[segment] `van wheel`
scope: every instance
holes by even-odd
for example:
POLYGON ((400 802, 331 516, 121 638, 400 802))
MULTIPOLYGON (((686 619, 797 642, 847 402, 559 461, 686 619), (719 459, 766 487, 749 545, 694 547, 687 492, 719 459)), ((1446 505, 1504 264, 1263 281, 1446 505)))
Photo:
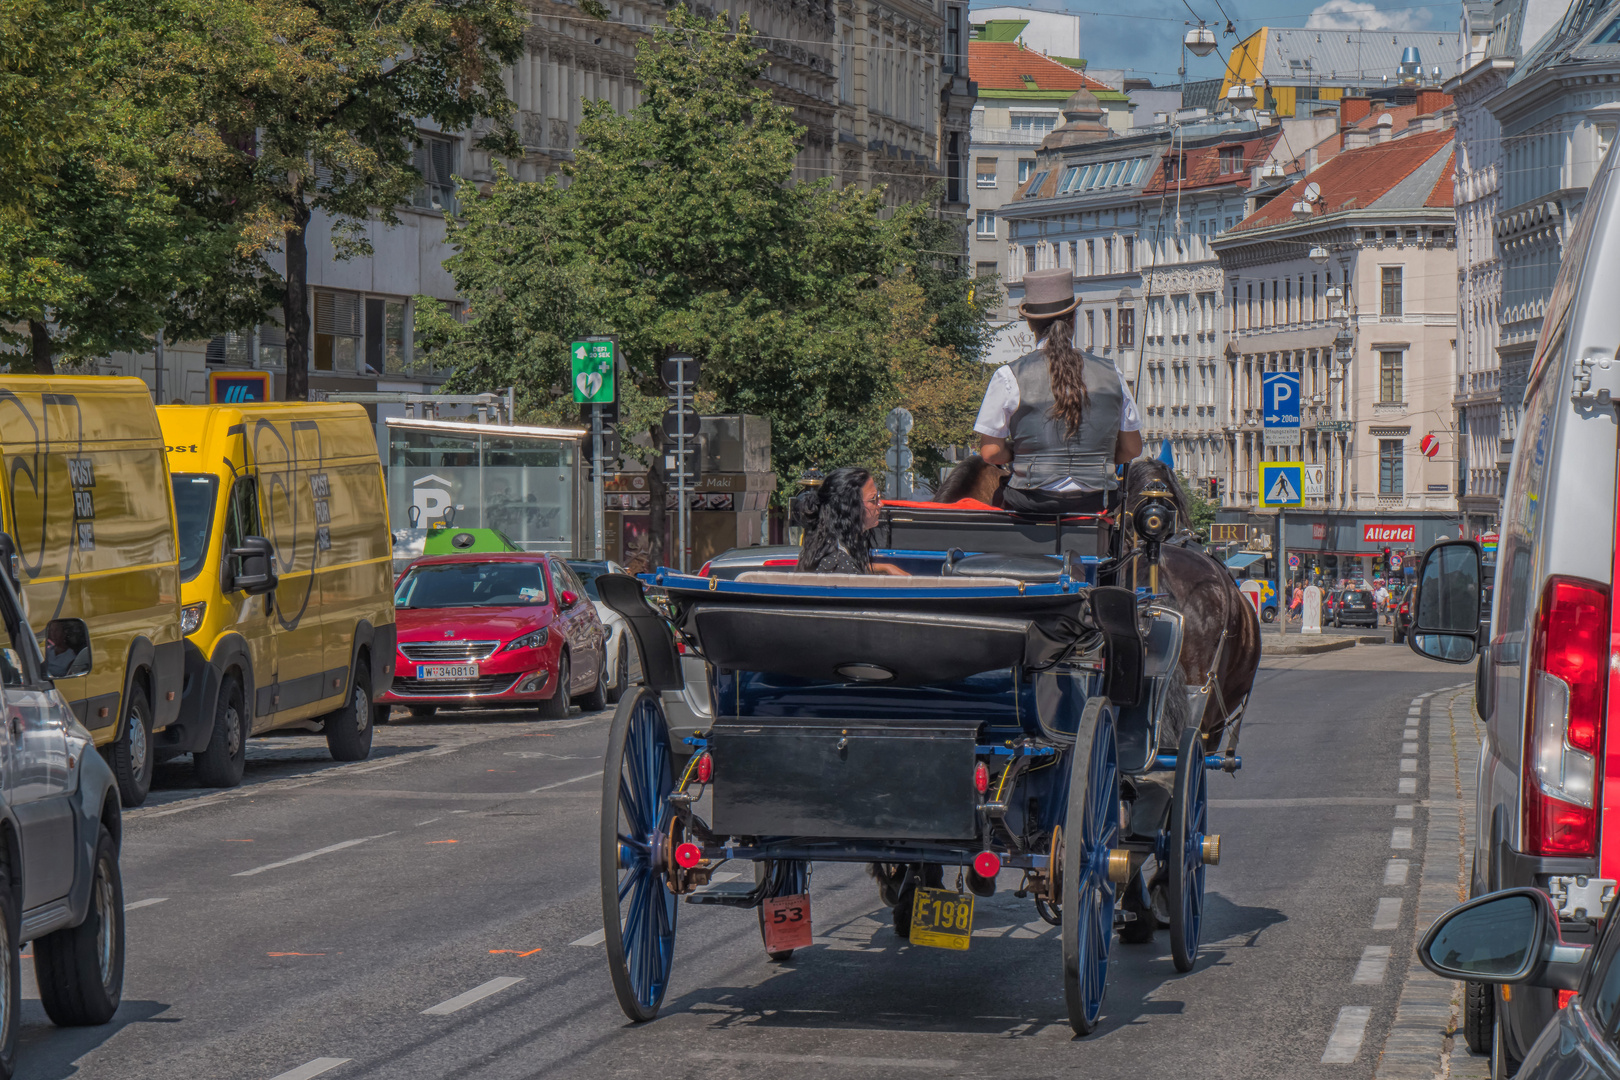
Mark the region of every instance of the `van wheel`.
POLYGON ((4 950, 0 958, 0 1080, 10 1080, 15 1071, 20 1005, 20 944, 18 940, 19 917, 8 864, 0 861, 0 949, 4 950))
POLYGON ((193 770, 197 781, 207 787, 232 788, 241 784, 245 769, 245 749, 251 729, 251 718, 245 706, 244 694, 239 679, 233 674, 226 676, 219 691, 213 727, 207 746, 193 756, 193 770))
POLYGON ((106 1024, 120 1005, 124 972, 124 910, 118 852, 105 826, 99 827, 90 900, 85 920, 76 927, 61 929, 34 942, 35 969, 44 1011, 57 1026, 81 1026, 106 1024))
POLYGON ((559 655, 556 678, 556 688, 551 698, 540 702, 538 711, 541 719, 565 719, 569 714, 572 699, 569 690, 571 675, 568 653, 564 650, 559 655))
POLYGON ((607 674, 605 655, 599 659, 597 677, 592 689, 580 698, 579 703, 584 712, 594 712, 606 709, 608 702, 606 682, 607 674))
POLYGON ((356 663, 349 699, 345 706, 326 717, 324 726, 330 753, 335 761, 359 761, 367 758, 371 748, 374 724, 368 664, 363 660, 356 663))
POLYGON ((137 684, 132 688, 120 736, 111 746, 112 764, 123 807, 141 806, 149 794, 154 773, 154 756, 152 750, 152 735, 153 715, 144 689, 137 684))

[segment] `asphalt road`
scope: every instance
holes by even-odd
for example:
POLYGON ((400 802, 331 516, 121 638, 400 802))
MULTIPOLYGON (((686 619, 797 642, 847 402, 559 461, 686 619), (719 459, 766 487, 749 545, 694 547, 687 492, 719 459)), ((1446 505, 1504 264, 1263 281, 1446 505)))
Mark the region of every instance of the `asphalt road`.
POLYGON ((165 767, 149 804, 127 814, 123 860, 129 931, 125 1001, 113 1024, 61 1031, 47 1022, 30 983, 26 984, 19 1077, 98 1080, 602 1077, 669 1078, 1011 1076, 1291 1078, 1372 1076, 1411 956, 1426 814, 1427 755, 1403 772, 1403 742, 1412 699, 1465 680, 1470 670, 1425 662, 1403 647, 1361 646, 1337 653, 1265 661, 1243 730, 1243 771, 1212 775, 1211 828, 1224 835, 1222 864, 1210 870, 1204 950, 1192 974, 1175 973, 1162 932, 1151 946, 1115 945, 1101 1031, 1075 1041, 1064 1018, 1058 935, 1009 889, 978 903, 972 949, 962 954, 909 946, 896 939, 870 880, 860 868, 818 864, 812 883, 816 944, 780 966, 764 957, 753 912, 683 906, 671 990, 655 1023, 629 1027, 614 1003, 599 940, 597 816, 608 713, 547 722, 500 714, 390 723, 368 762, 334 766, 318 737, 257 740, 244 788, 224 794, 191 789, 185 765, 165 767), (1414 847, 1391 849, 1411 827, 1414 847))

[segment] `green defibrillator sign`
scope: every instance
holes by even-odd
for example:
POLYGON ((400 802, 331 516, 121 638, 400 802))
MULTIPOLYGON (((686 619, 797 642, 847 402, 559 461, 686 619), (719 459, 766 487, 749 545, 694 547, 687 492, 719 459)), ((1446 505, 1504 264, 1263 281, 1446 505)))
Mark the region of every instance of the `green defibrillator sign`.
POLYGON ((570 349, 572 380, 576 403, 592 403, 607 404, 615 401, 615 380, 616 343, 611 340, 600 339, 571 342, 570 349))

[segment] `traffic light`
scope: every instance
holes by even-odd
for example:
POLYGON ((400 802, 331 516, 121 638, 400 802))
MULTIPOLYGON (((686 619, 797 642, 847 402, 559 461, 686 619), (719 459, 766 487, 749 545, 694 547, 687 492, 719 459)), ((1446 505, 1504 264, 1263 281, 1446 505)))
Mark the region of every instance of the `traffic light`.
POLYGON ((1383 565, 1386 570, 1390 567, 1391 553, 1391 548, 1386 546, 1382 550, 1383 565))

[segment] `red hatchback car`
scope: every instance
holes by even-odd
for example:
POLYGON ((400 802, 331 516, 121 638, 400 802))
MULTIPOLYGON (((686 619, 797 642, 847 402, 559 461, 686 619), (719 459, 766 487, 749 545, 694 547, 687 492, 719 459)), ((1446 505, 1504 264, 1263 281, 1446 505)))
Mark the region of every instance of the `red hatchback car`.
POLYGON ((429 715, 441 706, 490 707, 534 704, 545 718, 562 718, 576 699, 588 712, 606 707, 605 631, 583 586, 562 559, 539 553, 468 554, 422 558, 412 563, 396 582, 397 653, 394 683, 379 703, 407 705, 415 715, 429 715))

